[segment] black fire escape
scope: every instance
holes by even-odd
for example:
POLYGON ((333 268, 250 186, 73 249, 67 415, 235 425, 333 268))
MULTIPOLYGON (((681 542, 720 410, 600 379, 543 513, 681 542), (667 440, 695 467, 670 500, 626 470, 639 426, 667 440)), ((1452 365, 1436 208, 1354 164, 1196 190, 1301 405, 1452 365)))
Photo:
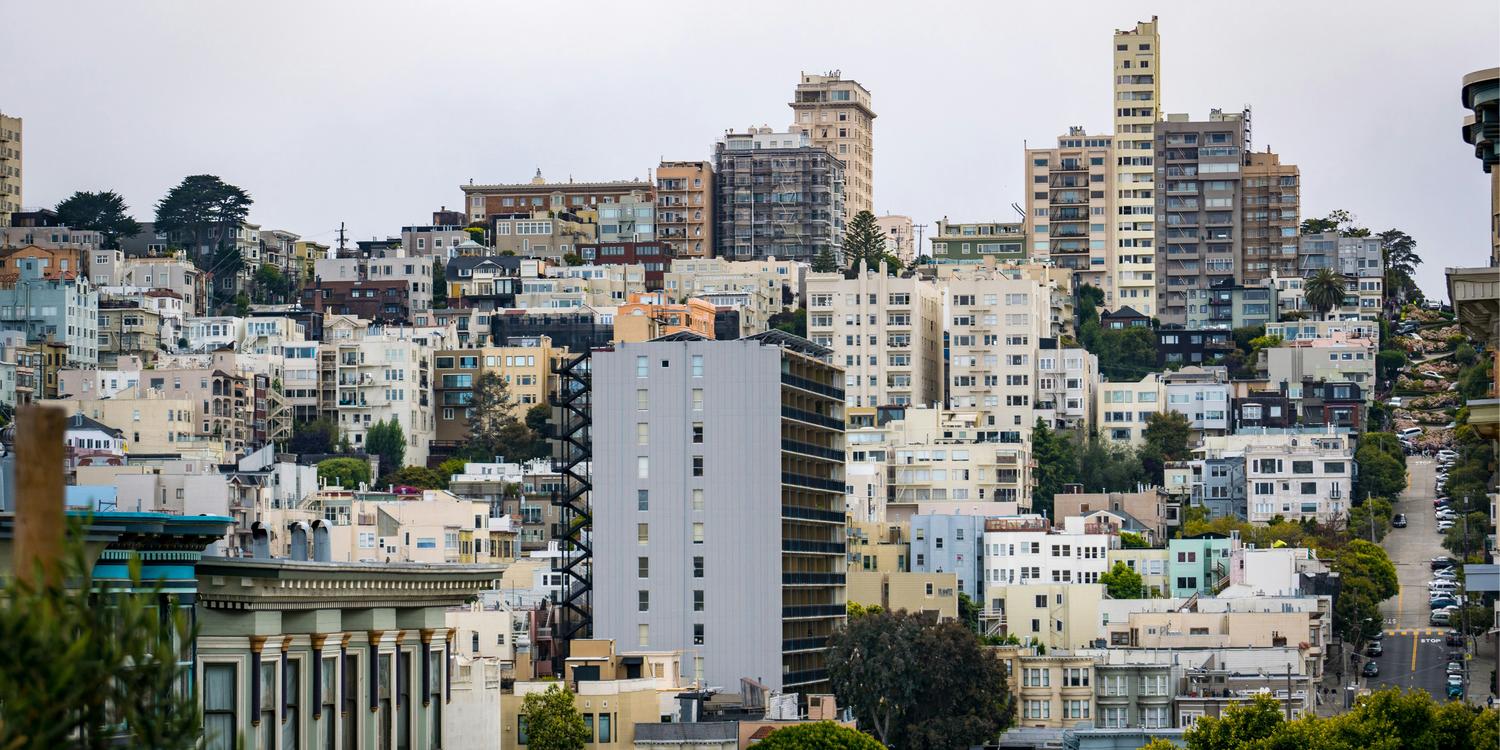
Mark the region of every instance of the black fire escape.
POLYGON ((572 639, 592 637, 592 568, 590 491, 591 487, 591 353, 586 352, 553 367, 559 381, 558 392, 548 398, 553 410, 550 438, 552 443, 553 470, 562 475, 562 491, 552 493, 552 504, 561 508, 560 523, 553 529, 561 555, 552 559, 552 570, 561 574, 554 600, 558 606, 553 632, 555 643, 553 651, 554 674, 565 675, 564 663, 569 655, 572 639))

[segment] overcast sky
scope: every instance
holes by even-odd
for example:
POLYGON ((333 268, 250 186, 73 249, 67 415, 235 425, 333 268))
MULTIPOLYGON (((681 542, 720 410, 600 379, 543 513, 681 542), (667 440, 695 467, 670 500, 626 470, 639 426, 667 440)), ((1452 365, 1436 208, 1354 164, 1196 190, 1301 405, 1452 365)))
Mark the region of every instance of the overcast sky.
POLYGON ((342 220, 356 239, 394 233, 404 224, 427 223, 434 208, 461 205, 460 182, 524 182, 538 166, 549 179, 641 179, 661 159, 704 159, 724 129, 790 124, 789 98, 800 72, 837 69, 871 89, 875 111, 875 202, 877 213, 902 213, 930 226, 937 220, 1017 220, 1009 204, 1023 199, 1022 143, 1049 144, 1071 124, 1102 134, 1111 128, 1111 31, 1160 14, 1163 110, 1203 117, 1211 107, 1253 107, 1253 142, 1302 167, 1304 217, 1346 207, 1374 230, 1402 227, 1416 238, 1425 263, 1417 278, 1427 293, 1443 293, 1442 266, 1482 264, 1488 244, 1488 179, 1461 136, 1460 77, 1500 63, 1500 3, 1488 0, 1413 6, 1398 2, 1050 3, 572 2, 67 2, 0 0, 6 39, 0 50, 0 111, 25 118, 25 205, 51 205, 78 188, 119 190, 143 221, 164 192, 187 174, 213 173, 253 194, 252 221, 328 242, 342 220))

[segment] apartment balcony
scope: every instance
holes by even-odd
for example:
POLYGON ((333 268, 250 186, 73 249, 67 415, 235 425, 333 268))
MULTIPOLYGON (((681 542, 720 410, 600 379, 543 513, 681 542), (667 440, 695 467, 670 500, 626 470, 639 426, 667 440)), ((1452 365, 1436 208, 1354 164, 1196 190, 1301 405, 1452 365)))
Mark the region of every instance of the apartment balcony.
MULTIPOLYGON (((846 485, 842 480, 820 478, 791 472, 782 472, 782 484, 811 489, 842 493, 846 490, 846 485)), ((841 515, 839 521, 843 520, 841 515)))
POLYGON ((783 418, 796 420, 813 425, 838 430, 844 430, 843 420, 794 408, 789 406, 782 406, 781 412, 783 418))
POLYGON ((791 505, 782 505, 781 517, 785 519, 844 524, 846 520, 845 513, 841 511, 835 511, 791 505))
POLYGON ((846 545, 841 542, 833 542, 795 539, 784 539, 781 546, 782 552, 809 554, 822 554, 842 556, 846 554, 846 545))
POLYGON ((822 604, 818 605, 805 605, 783 606, 782 619, 799 619, 837 617, 845 616, 847 611, 845 605, 833 604, 822 604))
POLYGON ((845 451, 783 438, 782 443, 782 451, 839 462, 843 462, 846 457, 845 451))
POLYGON ((830 572, 783 572, 782 577, 782 586, 841 586, 846 584, 846 574, 830 572))
POLYGON ((784 673, 782 683, 784 689, 792 686, 825 682, 828 680, 828 671, 825 669, 813 669, 793 672, 788 672, 784 673))
POLYGON ((788 373, 782 373, 781 380, 783 384, 819 395, 825 396, 842 402, 845 397, 845 391, 839 387, 818 382, 788 373))
POLYGON ((821 650, 826 649, 828 644, 828 636, 822 636, 820 637, 813 637, 793 639, 784 639, 782 646, 783 653, 791 653, 821 650))

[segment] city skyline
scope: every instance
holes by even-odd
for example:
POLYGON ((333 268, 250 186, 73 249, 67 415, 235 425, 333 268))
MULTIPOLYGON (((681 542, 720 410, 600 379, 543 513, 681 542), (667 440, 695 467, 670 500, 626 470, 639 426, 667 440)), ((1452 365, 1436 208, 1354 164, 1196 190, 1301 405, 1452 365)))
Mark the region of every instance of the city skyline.
MULTIPOLYGON (((9 88, 0 106, 27 121, 27 206, 51 205, 79 188, 122 192, 138 219, 150 220, 154 202, 185 174, 216 173, 256 197, 250 220, 328 243, 343 220, 353 240, 395 234, 402 225, 428 223, 430 210, 458 207, 462 182, 522 182, 539 169, 551 180, 645 179, 660 159, 704 159, 724 130, 791 122, 789 102, 800 73, 836 69, 869 88, 878 114, 874 211, 909 215, 929 228, 944 215, 955 221, 1019 221, 1010 203, 1024 203, 1023 147, 1047 146, 1074 124, 1100 134, 1110 130, 1108 37, 1114 31, 1159 14, 1162 38, 1162 111, 1204 117, 1210 108, 1253 108, 1253 148, 1270 147, 1303 170, 1303 218, 1344 207, 1375 231, 1397 226, 1415 237, 1425 261, 1416 277, 1427 294, 1443 295, 1441 268, 1472 263, 1486 248, 1484 223, 1448 217, 1483 215, 1484 181, 1457 135, 1465 110, 1452 90, 1465 72, 1488 65, 1486 43, 1500 10, 1473 2, 1464 6, 1465 25, 1444 23, 1454 17, 1408 16, 1395 4, 1353 7, 1291 6, 1236 20, 1229 38, 1214 37, 1223 20, 1192 6, 1100 5, 1060 36, 1042 10, 967 8, 964 23, 912 24, 882 5, 855 22, 810 7, 769 51, 800 50, 733 73, 675 62, 697 21, 711 21, 710 11, 687 6, 639 28, 673 44, 656 47, 604 37, 622 9, 593 8, 555 39, 577 43, 551 59, 541 46, 549 35, 518 35, 514 55, 459 42, 413 52, 399 40, 445 38, 444 17, 469 30, 558 21, 478 6, 443 16, 382 6, 350 18, 329 7, 301 12, 156 5, 96 8, 90 24, 71 29, 80 54, 56 57, 37 35, 23 38, 0 54, 8 69, 29 71, 9 88), (1009 33, 987 61, 976 60, 985 28, 1038 28, 1029 38, 1009 33), (1211 55, 1245 55, 1272 32, 1276 52, 1246 66, 1231 58, 1216 72, 1211 55), (189 36, 206 18, 246 32, 241 50, 216 35, 189 36), (812 33, 836 19, 859 30, 841 40, 812 33), (327 45, 327 33, 337 27, 366 42, 346 48, 327 45), (1408 39, 1402 46, 1370 43, 1398 24, 1408 39), (1410 156, 1385 161, 1363 158, 1397 145, 1410 156), (599 112, 593 98, 621 101, 624 112, 599 112), (261 44, 300 52, 276 57, 256 55, 261 44), (229 89, 225 94, 180 93, 213 85, 229 89), (1349 127, 1386 112, 1379 127, 1349 127), (1396 110, 1387 104, 1399 88, 1407 97, 1396 110), (982 90, 996 91, 995 105, 977 99, 982 90), (47 54, 47 66, 21 64, 47 54), (1315 57, 1283 50, 1322 49, 1315 57), (151 92, 130 83, 153 80, 151 92), (1292 77, 1310 63, 1312 75, 1292 77)), ((763 33, 713 38, 716 55, 751 54, 763 33)), ((15 8, 15 19, 34 28, 64 20, 48 7, 15 8)))

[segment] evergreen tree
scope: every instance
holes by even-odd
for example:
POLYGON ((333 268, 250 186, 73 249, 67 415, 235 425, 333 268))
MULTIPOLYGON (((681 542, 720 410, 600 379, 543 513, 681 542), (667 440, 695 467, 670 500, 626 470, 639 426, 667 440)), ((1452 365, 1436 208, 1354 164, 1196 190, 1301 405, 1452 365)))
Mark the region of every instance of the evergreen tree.
POLYGON ((826 273, 838 271, 838 266, 837 261, 830 246, 823 246, 813 260, 811 264, 811 270, 820 273, 826 273))
POLYGON ((406 439, 401 424, 394 417, 377 423, 368 430, 365 443, 366 453, 370 455, 378 455, 380 459, 379 470, 385 473, 392 473, 400 470, 404 465, 406 439))
POLYGON ((874 215, 868 209, 857 213, 847 228, 843 246, 844 256, 848 268, 855 269, 862 265, 875 269, 881 261, 887 259, 885 237, 876 223, 874 215))
POLYGON ((156 230, 160 232, 172 232, 184 234, 192 239, 192 258, 202 261, 198 256, 208 244, 211 229, 218 229, 221 243, 227 238, 231 229, 245 221, 253 201, 248 193, 214 175, 192 175, 170 190, 156 206, 156 230))
POLYGON ((103 247, 113 249, 119 248, 118 239, 133 237, 141 231, 141 225, 127 214, 128 207, 120 195, 112 191, 93 192, 79 191, 59 203, 55 209, 60 223, 70 228, 97 231, 103 236, 103 247))
POLYGON ((592 734, 574 703, 574 694, 566 687, 554 683, 544 692, 527 693, 523 701, 520 718, 524 724, 526 736, 526 746, 532 750, 583 750, 592 739, 592 734))

